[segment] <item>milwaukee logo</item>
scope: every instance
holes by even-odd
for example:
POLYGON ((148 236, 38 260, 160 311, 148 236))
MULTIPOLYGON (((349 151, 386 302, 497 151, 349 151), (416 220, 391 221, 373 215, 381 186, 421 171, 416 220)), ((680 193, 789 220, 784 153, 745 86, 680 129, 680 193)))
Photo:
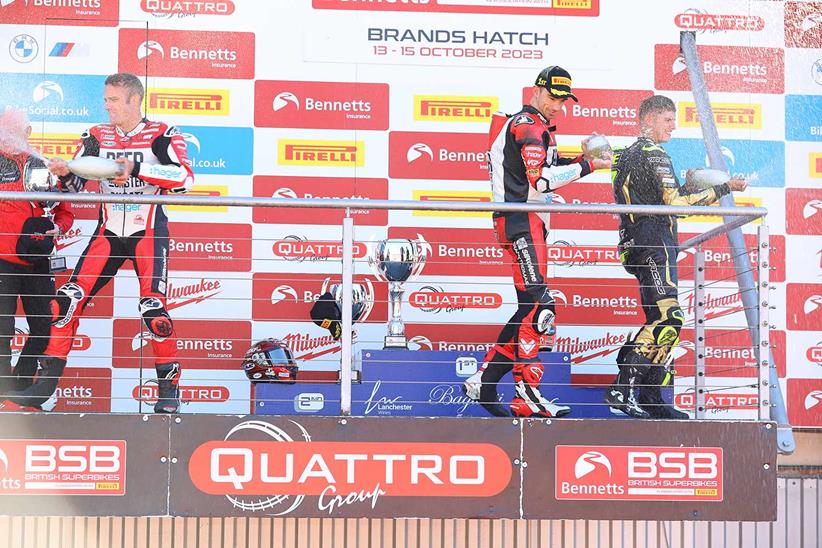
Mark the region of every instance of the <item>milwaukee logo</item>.
POLYGON ((164 89, 149 89, 146 100, 146 112, 152 114, 206 115, 219 116, 227 116, 229 112, 229 90, 195 90, 163 88, 164 89))
MULTIPOLYGON (((413 190, 413 200, 425 202, 455 202, 478 203, 490 203, 492 198, 491 192, 462 191, 413 190)), ((475 211, 446 211, 424 210, 414 210, 412 216, 439 217, 481 217, 485 218, 490 217, 491 212, 475 211)))
MULTIPOLYGON (((714 116, 715 123, 718 128, 739 129, 762 129, 762 108, 760 104, 748 104, 712 103, 711 106, 714 116)), ((680 127, 700 127, 696 105, 692 102, 680 102, 678 111, 679 123, 680 127)))
POLYGON ((566 352, 572 354, 572 363, 583 363, 612 353, 618 351, 626 339, 626 334, 614 334, 610 332, 606 332, 602 337, 587 339, 579 337, 557 337, 554 351, 559 352, 566 352))
MULTIPOLYGON (((707 320, 727 316, 742 311, 744 307, 741 301, 741 296, 738 292, 723 296, 719 296, 706 292, 703 305, 705 309, 705 317, 707 320)), ((689 316, 695 314, 695 298, 693 293, 690 293, 687 298, 687 312, 689 316)))
POLYGON ((414 120, 419 121, 464 122, 481 122, 485 123, 489 121, 493 112, 497 111, 499 102, 497 97, 426 96, 414 95, 414 120))
POLYGON ((363 141, 332 141, 279 139, 278 144, 278 165, 341 166, 350 167, 355 166, 359 167, 365 165, 365 145, 363 141))
POLYGON ((221 284, 220 280, 207 280, 203 278, 199 282, 195 283, 178 286, 169 281, 167 295, 167 309, 170 310, 194 303, 202 302, 206 299, 213 297, 221 292, 221 284))
POLYGON ((67 160, 71 160, 79 147, 78 139, 76 134, 60 133, 32 133, 29 142, 42 155, 49 158, 58 157, 67 160))
POLYGON ((302 333, 290 333, 281 338, 285 342, 292 351, 296 359, 303 360, 312 359, 330 353, 338 352, 340 347, 338 343, 329 335, 325 336, 313 336, 302 333))

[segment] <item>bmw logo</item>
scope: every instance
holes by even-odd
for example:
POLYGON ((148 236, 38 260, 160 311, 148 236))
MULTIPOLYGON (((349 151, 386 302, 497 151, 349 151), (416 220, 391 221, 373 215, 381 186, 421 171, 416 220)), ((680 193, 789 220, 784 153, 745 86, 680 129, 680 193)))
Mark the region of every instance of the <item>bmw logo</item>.
POLYGON ((27 63, 32 61, 37 56, 39 49, 38 44, 34 37, 26 34, 21 34, 12 38, 12 39, 9 45, 9 52, 12 59, 20 63, 27 63))

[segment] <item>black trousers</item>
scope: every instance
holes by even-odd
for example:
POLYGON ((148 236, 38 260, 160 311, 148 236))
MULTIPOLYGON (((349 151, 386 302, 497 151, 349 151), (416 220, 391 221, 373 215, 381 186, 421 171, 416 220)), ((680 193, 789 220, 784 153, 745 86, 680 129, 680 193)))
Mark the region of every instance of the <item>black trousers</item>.
POLYGON ((51 324, 50 302, 55 296, 55 284, 53 276, 49 273, 47 260, 39 261, 33 266, 25 266, 0 260, 0 398, 4 398, 11 390, 23 390, 31 386, 37 369, 37 360, 43 353, 48 343, 51 324), (13 374, 11 368, 11 344, 15 334, 15 320, 18 298, 21 300, 29 328, 29 334, 23 347, 13 374))

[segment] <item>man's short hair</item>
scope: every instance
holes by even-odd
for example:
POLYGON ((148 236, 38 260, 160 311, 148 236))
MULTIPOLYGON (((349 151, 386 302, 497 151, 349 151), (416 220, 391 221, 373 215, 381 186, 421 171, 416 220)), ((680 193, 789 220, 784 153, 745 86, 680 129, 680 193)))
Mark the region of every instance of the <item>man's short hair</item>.
POLYGON ((649 97, 642 101, 639 108, 639 118, 641 122, 647 114, 651 113, 669 111, 676 112, 676 107, 673 101, 668 97, 660 95, 656 95, 649 97))
POLYGON ((106 85, 125 87, 129 91, 129 96, 137 94, 139 98, 142 101, 144 94, 144 86, 138 77, 130 73, 116 73, 107 77, 104 83, 106 85))

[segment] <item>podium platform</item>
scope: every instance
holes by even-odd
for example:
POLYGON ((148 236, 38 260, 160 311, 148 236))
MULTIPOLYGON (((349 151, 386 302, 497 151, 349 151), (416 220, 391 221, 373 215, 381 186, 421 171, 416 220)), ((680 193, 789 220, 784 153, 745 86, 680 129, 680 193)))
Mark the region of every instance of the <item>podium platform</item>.
MULTIPOLYGON (((465 396, 461 388, 463 381, 477 371, 481 365, 484 354, 480 352, 383 350, 362 350, 360 380, 352 385, 352 416, 485 417, 490 416, 482 407, 465 396)), ((253 406, 254 413, 264 415, 315 415, 332 416, 340 414, 340 387, 338 383, 298 383, 292 385, 272 383, 256 385, 253 406)), ((603 401, 603 388, 570 384, 570 353, 547 352, 539 355, 546 367, 541 392, 549 399, 557 398, 558 402, 573 407, 569 418, 628 418, 620 413, 615 415, 603 401)), ((512 377, 510 373, 501 380, 498 389, 502 402, 509 402, 514 394, 512 377)), ((673 391, 669 388, 662 396, 670 403, 673 391)))

